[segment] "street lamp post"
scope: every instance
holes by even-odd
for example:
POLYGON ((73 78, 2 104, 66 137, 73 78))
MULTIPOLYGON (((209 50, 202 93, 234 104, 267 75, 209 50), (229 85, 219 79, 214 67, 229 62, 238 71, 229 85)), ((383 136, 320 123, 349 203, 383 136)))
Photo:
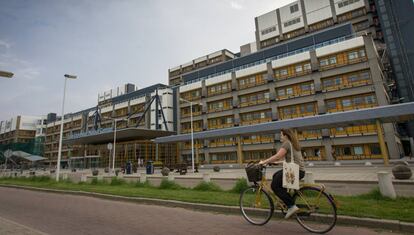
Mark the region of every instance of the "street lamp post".
POLYGON ((64 108, 66 92, 66 85, 67 79, 76 79, 77 77, 78 76, 65 74, 64 77, 65 77, 64 84, 64 88, 62 106, 61 118, 60 133, 59 142, 58 155, 57 164, 56 175, 56 179, 57 183, 59 181, 60 167, 61 156, 62 148, 63 131, 64 115, 64 108))
POLYGON ((190 118, 191 134, 191 144, 192 160, 192 170, 193 174, 195 172, 194 165, 194 136, 193 123, 193 119, 192 106, 193 102, 186 100, 182 98, 179 99, 190 104, 190 118))
POLYGON ((127 121, 129 120, 124 118, 122 119, 114 119, 114 135, 113 152, 113 157, 112 161, 113 159, 112 166, 112 174, 115 174, 115 164, 116 148, 116 142, 117 122, 120 121, 127 121))

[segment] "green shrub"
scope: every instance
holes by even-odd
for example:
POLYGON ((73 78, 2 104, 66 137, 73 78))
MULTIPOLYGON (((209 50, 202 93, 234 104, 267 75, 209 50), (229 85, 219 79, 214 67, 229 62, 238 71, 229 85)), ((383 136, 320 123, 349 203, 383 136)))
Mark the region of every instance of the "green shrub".
POLYGON ((119 179, 116 177, 112 177, 111 180, 110 185, 113 186, 121 185, 126 183, 125 180, 121 179, 119 179))
POLYGON ((242 192, 248 188, 249 188, 249 186, 247 180, 245 178, 241 178, 237 180, 235 186, 229 191, 232 192, 236 193, 240 193, 242 192))
POLYGON ((100 184, 100 183, 97 178, 94 178, 92 179, 90 184, 92 185, 96 185, 100 184))
POLYGON ((384 197, 381 193, 378 187, 375 188, 369 192, 369 193, 356 196, 357 197, 363 199, 382 200, 393 200, 387 197, 384 197))
POLYGON ((144 181, 146 182, 142 183, 138 181, 137 181, 135 185, 135 187, 148 187, 146 188, 152 187, 152 186, 149 181, 144 181))
POLYGON ((223 191, 218 185, 212 182, 205 182, 203 181, 198 184, 198 185, 193 188, 193 190, 202 191, 217 191, 215 192, 223 191))
POLYGON ((71 182, 73 181, 69 178, 66 179, 61 181, 61 182, 69 184, 73 183, 71 182))
POLYGON ((31 182, 32 181, 39 182, 47 182, 51 180, 51 178, 47 176, 34 176, 30 177, 31 182))
POLYGON ((179 189, 183 189, 183 187, 172 181, 166 180, 168 179, 163 179, 160 184, 159 189, 172 189, 174 190, 179 189))

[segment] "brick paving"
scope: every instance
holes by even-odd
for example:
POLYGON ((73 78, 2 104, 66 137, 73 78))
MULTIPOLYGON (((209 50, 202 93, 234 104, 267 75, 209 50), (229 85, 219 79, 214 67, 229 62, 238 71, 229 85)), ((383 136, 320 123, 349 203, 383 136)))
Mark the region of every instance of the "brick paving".
MULTIPOLYGON (((113 201, 82 196, 66 195, 0 187, 0 217, 15 221, 20 224, 50 234, 155 234, 235 234, 239 235, 244 234, 309 234, 294 221, 274 220, 263 226, 255 226, 248 224, 240 215, 228 215, 190 210, 179 208, 173 208, 113 201)), ((362 234, 366 235, 377 234, 395 234, 390 231, 375 230, 364 228, 337 226, 328 234, 350 234, 357 235, 362 234)), ((26 234, 25 231, 17 231, 9 234, 26 234)))

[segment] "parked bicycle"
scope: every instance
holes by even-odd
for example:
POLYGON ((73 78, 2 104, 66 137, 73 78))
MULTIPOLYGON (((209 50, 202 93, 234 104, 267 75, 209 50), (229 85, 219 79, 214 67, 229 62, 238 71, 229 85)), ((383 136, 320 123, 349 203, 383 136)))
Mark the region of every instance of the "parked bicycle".
MULTIPOLYGON (((337 208, 336 203, 332 195, 328 193, 323 184, 303 184, 302 182, 299 190, 292 190, 292 194, 296 204, 299 209, 295 216, 298 223, 309 232, 318 233, 322 234, 328 232, 335 226, 337 219, 337 208)), ((254 184, 241 193, 239 202, 242 215, 248 222, 254 225, 265 225, 271 218, 275 209, 279 210, 281 214, 286 215, 287 207, 283 201, 274 194, 266 179, 266 166, 255 165, 255 170, 248 172, 248 180, 254 184)))

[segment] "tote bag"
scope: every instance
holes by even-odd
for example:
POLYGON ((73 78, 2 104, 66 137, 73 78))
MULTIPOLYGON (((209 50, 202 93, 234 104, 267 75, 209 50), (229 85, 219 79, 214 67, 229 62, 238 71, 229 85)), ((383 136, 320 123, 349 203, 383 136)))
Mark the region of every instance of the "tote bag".
POLYGON ((291 156, 291 160, 290 162, 286 162, 286 157, 283 163, 283 187, 289 189, 293 189, 298 190, 299 188, 299 165, 295 163, 294 164, 293 151, 292 145, 289 141, 290 147, 291 156))

